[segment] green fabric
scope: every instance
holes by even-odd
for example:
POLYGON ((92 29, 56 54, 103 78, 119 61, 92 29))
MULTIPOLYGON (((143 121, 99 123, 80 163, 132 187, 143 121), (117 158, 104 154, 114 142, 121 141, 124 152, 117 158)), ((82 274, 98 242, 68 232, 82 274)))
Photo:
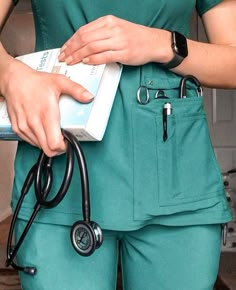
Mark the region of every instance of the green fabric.
MULTIPOLYGON (((106 132, 102 142, 86 142, 82 144, 88 164, 91 196, 92 218, 105 229, 126 230, 136 229, 148 224, 156 223, 172 225, 180 225, 206 223, 217 223, 229 221, 231 217, 225 196, 220 170, 214 154, 209 136, 202 98, 196 96, 195 90, 189 90, 189 97, 183 101, 178 98, 178 89, 180 77, 159 67, 154 62, 140 67, 124 66, 121 80, 106 132), (163 101, 153 101, 145 106, 139 105, 136 100, 136 93, 139 85, 147 85, 153 95, 156 89, 163 89, 172 102, 173 114, 168 121, 168 142, 163 142, 162 138, 163 134, 162 115, 163 101)), ((191 16, 196 4, 194 0, 177 2, 176 0, 160 1, 148 0, 144 1, 130 0, 124 4, 119 1, 102 0, 95 4, 92 0, 77 1, 73 0, 67 1, 60 0, 54 1, 42 0, 32 2, 35 19, 37 39, 36 44, 36 50, 59 47, 82 25, 103 15, 110 14, 142 24, 165 29, 176 30, 188 35, 191 16)), ((77 219, 81 219, 81 197, 79 179, 76 171, 70 188, 63 202, 54 209, 41 211, 38 219, 46 223, 71 224, 77 219)), ((36 160, 38 155, 38 150, 23 142, 19 142, 15 165, 16 178, 14 184, 13 207, 18 197, 27 172, 36 160)), ((55 157, 54 166, 54 193, 58 188, 64 172, 65 156, 55 157)), ((31 188, 21 211, 21 218, 28 218, 35 202, 33 190, 31 188)), ((213 5, 213 1, 201 1, 201 7, 207 9, 213 5)), ((215 5, 221 1, 214 1, 215 5)))
POLYGON ((12 1, 15 6, 19 1, 20 0, 12 0, 12 1))
POLYGON ((221 0, 208 0, 204 1, 198 0, 196 4, 196 8, 200 16, 201 16, 206 12, 217 4, 223 1, 221 0))
MULTIPOLYGON (((128 290, 168 290, 180 289, 185 290, 212 290, 218 273, 221 244, 220 226, 216 225, 181 227, 166 227, 154 225, 135 231, 120 232, 112 231, 104 231, 104 241, 101 247, 88 257, 82 257, 75 252, 71 245, 70 238, 70 227, 60 226, 54 226, 47 224, 33 224, 17 256, 18 264, 23 265, 34 265, 37 269, 37 274, 33 277, 20 272, 23 290, 112 290, 116 289, 117 262, 118 250, 120 250, 121 264, 124 285, 123 289, 128 290), (121 245, 117 247, 118 240, 121 245)), ((17 227, 17 239, 25 225, 24 221, 19 221, 17 227)))

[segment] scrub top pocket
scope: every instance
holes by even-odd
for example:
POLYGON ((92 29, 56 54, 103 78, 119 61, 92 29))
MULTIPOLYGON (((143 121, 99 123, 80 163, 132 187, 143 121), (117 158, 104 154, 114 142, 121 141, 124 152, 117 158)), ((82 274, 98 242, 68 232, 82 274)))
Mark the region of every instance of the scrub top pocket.
POLYGON ((170 99, 173 111, 168 117, 167 122, 167 129, 168 137, 166 141, 163 140, 163 125, 162 110, 165 102, 161 100, 146 106, 138 106, 133 109, 132 119, 133 123, 134 161, 134 219, 141 220, 146 220, 153 216, 169 214, 200 209, 217 203, 217 198, 223 193, 223 185, 220 171, 210 139, 206 115, 203 106, 203 101, 202 97, 194 97, 196 98, 176 99, 170 99))

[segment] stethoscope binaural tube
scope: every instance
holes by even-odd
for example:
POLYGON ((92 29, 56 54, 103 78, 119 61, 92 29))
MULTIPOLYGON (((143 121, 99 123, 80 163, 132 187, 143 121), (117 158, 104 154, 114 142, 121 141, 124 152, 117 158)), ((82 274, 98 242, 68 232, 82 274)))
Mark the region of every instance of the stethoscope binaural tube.
POLYGON ((98 224, 90 220, 90 207, 89 184, 87 168, 85 158, 79 142, 73 134, 62 129, 62 133, 67 142, 66 159, 66 167, 62 183, 56 195, 50 200, 46 200, 50 192, 53 180, 52 161, 53 158, 46 156, 41 150, 38 160, 29 172, 22 188, 21 194, 14 212, 10 227, 7 245, 7 255, 6 266, 11 266, 19 271, 23 271, 28 274, 33 275, 36 273, 36 268, 29 266, 25 267, 17 265, 17 264, 14 260, 18 251, 26 236, 34 220, 41 208, 49 209, 58 205, 64 198, 69 188, 73 173, 74 167, 74 155, 76 156, 79 166, 81 182, 82 196, 82 204, 83 220, 75 222, 71 230, 71 241, 74 248, 81 256, 90 256, 96 249, 100 247, 103 241, 102 232, 98 224), (14 229, 17 217, 24 199, 33 182, 36 196, 36 203, 32 214, 24 230, 15 246, 12 248, 12 242, 14 229))

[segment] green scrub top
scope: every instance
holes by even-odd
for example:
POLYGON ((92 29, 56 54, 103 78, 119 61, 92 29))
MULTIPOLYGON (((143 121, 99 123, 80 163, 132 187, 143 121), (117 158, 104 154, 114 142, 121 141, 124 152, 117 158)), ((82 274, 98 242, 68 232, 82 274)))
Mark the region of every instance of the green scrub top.
MULTIPOLYGON (((100 142, 83 142, 82 146, 86 157, 89 174, 92 220, 98 222, 102 228, 117 230, 133 230, 148 224, 181 225, 220 223, 229 221, 231 217, 225 196, 220 170, 214 154, 209 135, 202 97, 197 97, 194 89, 189 89, 188 98, 184 99, 177 98, 180 76, 161 68, 155 62, 140 66, 124 66, 122 76, 104 139, 100 142), (172 102, 173 113, 168 119, 168 140, 164 142, 163 137, 162 108, 163 110, 164 100, 154 100, 145 106, 137 103, 136 93, 139 85, 146 85, 154 95, 156 89, 162 89, 172 102)), ((183 1, 169 0, 129 0, 124 3, 119 0, 99 0, 56 0, 32 0, 32 6, 35 19, 36 33, 36 51, 59 47, 81 26, 99 17, 110 14, 133 22, 152 27, 178 31, 189 37, 191 17, 195 6, 200 16, 222 0, 187 0, 183 1)), ((66 197, 56 208, 41 210, 37 218, 40 222, 71 225, 75 220, 82 219, 81 210, 81 193, 79 171, 75 168, 74 177, 66 197)), ((19 142, 15 163, 15 176, 13 192, 13 208, 19 196, 21 188, 28 171, 38 158, 39 150, 24 142, 19 142)), ((54 157, 54 184, 52 189, 54 193, 58 189, 63 177, 65 165, 65 156, 54 157)), ((28 219, 35 203, 33 187, 28 194, 20 212, 20 217, 28 219)), ((151 50, 159 47, 150 47, 151 50)))

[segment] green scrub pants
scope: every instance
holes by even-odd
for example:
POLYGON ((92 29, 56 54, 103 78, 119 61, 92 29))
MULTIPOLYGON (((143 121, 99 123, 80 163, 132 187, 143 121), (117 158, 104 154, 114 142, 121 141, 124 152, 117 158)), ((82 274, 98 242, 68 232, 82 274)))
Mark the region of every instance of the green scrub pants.
MULTIPOLYGON (((38 223, 34 223, 17 256, 17 260, 20 265, 28 266, 33 265, 37 267, 37 275, 31 276, 21 273, 22 290, 116 290, 118 255, 120 249, 121 265, 123 276, 123 290, 212 290, 217 276, 221 245, 221 234, 220 225, 206 225, 179 227, 175 227, 156 225, 151 225, 135 231, 104 231, 104 241, 102 246, 89 257, 83 257, 77 254, 72 247, 70 240, 70 227, 38 223)), ((25 225, 25 221, 19 220, 16 229, 16 236, 21 233, 25 225)))

